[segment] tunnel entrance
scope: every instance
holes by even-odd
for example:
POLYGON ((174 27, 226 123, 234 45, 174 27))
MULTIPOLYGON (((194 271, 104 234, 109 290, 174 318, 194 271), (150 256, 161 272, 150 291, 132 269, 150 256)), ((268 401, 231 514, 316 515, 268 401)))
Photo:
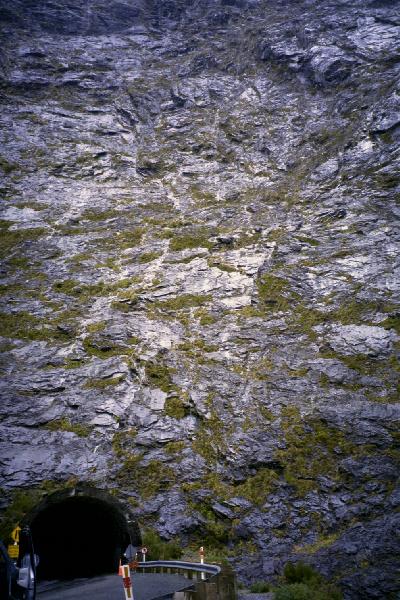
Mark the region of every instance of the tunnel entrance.
POLYGON ((31 527, 35 550, 40 560, 37 571, 38 579, 71 579, 81 577, 90 577, 107 573, 117 573, 119 561, 128 544, 140 545, 140 534, 137 525, 128 519, 121 506, 110 496, 96 490, 91 492, 73 489, 67 492, 50 496, 25 520, 31 527))

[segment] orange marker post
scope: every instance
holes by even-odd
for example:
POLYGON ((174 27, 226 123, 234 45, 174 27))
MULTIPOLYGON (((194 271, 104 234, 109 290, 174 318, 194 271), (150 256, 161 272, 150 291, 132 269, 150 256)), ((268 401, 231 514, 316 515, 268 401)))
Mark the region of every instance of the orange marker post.
POLYGON ((121 576, 123 575, 122 564, 121 565, 121 560, 120 558, 119 563, 118 575, 121 576))
POLYGON ((125 600, 134 600, 132 585, 132 583, 130 575, 130 570, 129 565, 122 565, 122 579, 124 588, 125 596, 125 600))

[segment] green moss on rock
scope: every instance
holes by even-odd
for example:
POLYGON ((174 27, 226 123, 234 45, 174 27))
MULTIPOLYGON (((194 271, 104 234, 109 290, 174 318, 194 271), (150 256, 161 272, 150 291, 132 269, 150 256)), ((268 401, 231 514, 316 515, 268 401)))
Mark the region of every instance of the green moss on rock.
POLYGON ((130 354, 127 348, 115 344, 111 341, 107 339, 99 339, 91 336, 87 336, 83 341, 83 346, 86 353, 90 356, 95 356, 102 359, 107 359, 113 356, 126 355, 130 354))
POLYGON ((119 458, 123 457, 128 458, 131 454, 135 438, 137 434, 137 430, 133 428, 128 428, 116 432, 113 437, 112 442, 112 448, 115 455, 119 458))
POLYGON ((177 397, 172 397, 167 399, 164 406, 164 410, 167 416, 169 416, 173 418, 180 419, 184 418, 188 413, 188 405, 181 397, 177 397))
POLYGON ((268 496, 276 487, 279 481, 278 474, 274 470, 264 467, 263 467, 258 470, 256 474, 250 476, 242 483, 234 488, 234 494, 242 497, 248 500, 257 506, 262 506, 265 502, 268 496))
POLYGON ((158 301, 153 303, 153 307, 163 310, 171 311, 188 309, 201 306, 212 300, 212 295, 205 295, 199 294, 197 295, 187 294, 181 296, 162 301, 158 301))
POLYGON ((160 492, 169 489, 175 481, 174 470, 159 460, 152 460, 145 464, 141 464, 142 455, 133 455, 125 460, 116 477, 119 483, 130 487, 137 491, 144 500, 151 498, 160 492))
POLYGON ((201 248, 205 248, 212 249, 213 243, 209 239, 209 232, 204 231, 197 231, 192 233, 177 235, 171 238, 169 246, 171 251, 181 251, 186 249, 201 248))
POLYGON ((64 333, 61 329, 57 329, 50 320, 39 318, 25 311, 13 313, 0 313, 0 332, 3 337, 7 337, 33 341, 47 341, 57 339, 62 340, 67 338, 68 334, 64 333))
POLYGON ((175 371, 171 369, 166 365, 160 362, 155 363, 146 363, 145 370, 146 377, 150 386, 158 388, 167 393, 169 393, 173 388, 172 375, 175 371))
POLYGON ((45 228, 33 228, 12 230, 8 228, 13 224, 7 221, 0 221, 0 259, 8 259, 12 253, 25 243, 35 241, 44 236, 47 231, 45 228))
POLYGON ((78 437, 85 437, 89 436, 93 428, 91 426, 80 423, 72 423, 68 418, 64 417, 62 418, 53 420, 48 422, 43 428, 53 431, 63 431, 75 433, 78 437))
POLYGON ((289 289, 289 285, 287 281, 279 277, 268 274, 263 274, 257 282, 258 295, 262 305, 272 311, 284 311, 288 310, 290 305, 289 302, 290 296, 289 289))
POLYGON ((340 480, 339 469, 340 458, 350 454, 354 449, 352 445, 341 431, 328 426, 319 417, 308 417, 307 420, 303 419, 298 408, 294 406, 289 406, 281 410, 281 426, 284 432, 286 448, 276 452, 276 457, 282 466, 285 480, 293 486, 299 496, 305 496, 309 491, 319 489, 318 476, 324 476, 336 480, 340 480))
POLYGON ((99 390, 108 388, 112 386, 116 386, 124 380, 123 374, 118 376, 99 379, 91 378, 82 386, 86 389, 97 389, 99 390))

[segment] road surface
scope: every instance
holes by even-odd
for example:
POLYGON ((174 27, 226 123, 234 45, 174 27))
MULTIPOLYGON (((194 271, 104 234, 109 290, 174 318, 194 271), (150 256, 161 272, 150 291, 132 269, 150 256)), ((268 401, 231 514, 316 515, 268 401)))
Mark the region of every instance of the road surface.
MULTIPOLYGON (((43 582, 38 584, 37 600, 125 600, 121 576, 115 575, 105 575, 98 577, 68 581, 43 582)), ((150 600, 163 595, 172 594, 177 591, 190 586, 192 582, 183 576, 171 574, 156 574, 152 573, 140 574, 132 573, 133 591, 135 600, 150 600)))

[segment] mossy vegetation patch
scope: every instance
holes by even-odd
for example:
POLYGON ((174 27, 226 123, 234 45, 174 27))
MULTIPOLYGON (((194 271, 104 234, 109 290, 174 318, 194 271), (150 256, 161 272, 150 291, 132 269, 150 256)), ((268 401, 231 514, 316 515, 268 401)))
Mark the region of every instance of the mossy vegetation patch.
POLYGON ((152 363, 148 362, 150 363, 146 363, 145 370, 146 378, 150 386, 153 387, 158 388, 167 393, 174 389, 174 385, 172 380, 172 376, 176 370, 169 367, 161 362, 152 363))
POLYGON ((88 437, 92 431, 93 427, 80 423, 73 423, 66 417, 61 418, 53 420, 48 422, 43 428, 53 431, 62 431, 75 433, 78 437, 88 437))
POLYGON ((63 364, 63 368, 68 370, 72 369, 76 369, 80 368, 85 365, 85 360, 81 358, 69 358, 65 360, 63 364))
POLYGON ((299 241, 315 247, 320 245, 320 242, 317 240, 313 238, 305 236, 297 236, 297 240, 299 240, 299 241))
POLYGON ((344 433, 327 425, 319 417, 308 417, 306 421, 301 416, 299 409, 295 406, 288 406, 281 411, 281 424, 284 434, 286 449, 277 450, 276 456, 283 468, 284 478, 295 490, 299 496, 305 496, 308 492, 319 489, 318 477, 323 476, 335 480, 340 480, 339 465, 340 459, 351 454, 354 450, 354 446, 347 439, 344 433))
POLYGON ((8 221, 0 221, 0 257, 2 260, 9 259, 11 254, 17 250, 22 250, 22 245, 27 243, 36 241, 45 235, 48 231, 44 228, 31 228, 14 230, 10 229, 12 223, 8 221))
POLYGON ((339 322, 345 325, 361 323, 372 323, 372 317, 378 312, 382 311, 387 312, 391 310, 391 305, 378 302, 358 300, 359 299, 349 300, 340 305, 338 308, 329 313, 330 321, 339 322))
POLYGON ((173 442, 169 442, 164 446, 164 450, 167 455, 172 456, 178 460, 186 446, 185 442, 183 441, 171 441, 173 442))
POLYGON ((86 353, 90 356, 96 356, 97 358, 106 359, 114 356, 125 355, 129 355, 129 349, 123 346, 116 344, 111 340, 106 338, 102 338, 90 336, 87 336, 83 341, 83 346, 86 353))
POLYGON ((387 329, 394 329, 399 335, 400 333, 400 309, 399 312, 390 316, 381 323, 381 325, 387 329))
POLYGON ((111 235, 93 238, 93 242, 105 250, 126 250, 138 246, 142 240, 146 230, 142 227, 132 227, 131 229, 119 230, 111 235))
POLYGON ((116 475, 116 479, 121 485, 128 486, 136 491, 145 500, 153 497, 160 492, 165 491, 171 488, 175 481, 175 477, 173 469, 164 463, 158 460, 152 460, 145 464, 141 462, 143 458, 141 454, 137 454, 125 459, 123 464, 116 475))
POLYGON ((0 331, 2 336, 12 338, 33 341, 45 341, 58 340, 62 341, 68 339, 69 334, 57 327, 57 323, 50 319, 40 318, 33 315, 25 311, 11 313, 0 313, 0 331))
POLYGON ((176 419, 181 419, 189 414, 189 407, 187 402, 182 397, 176 396, 172 396, 174 397, 167 398, 165 402, 164 409, 166 415, 176 419))
POLYGON ((194 313, 194 317, 198 319, 199 319, 199 324, 203 327, 207 326, 208 325, 212 325, 218 321, 218 320, 217 316, 207 310, 208 309, 202 308, 198 308, 194 313))
POLYGON ((80 218, 81 220, 86 221, 100 222, 107 221, 111 219, 114 219, 119 217, 124 216, 124 212, 117 209, 111 208, 106 210, 99 210, 101 211, 96 210, 88 209, 83 212, 80 218))
POLYGON ((320 311, 320 310, 311 308, 300 303, 293 307, 289 319, 289 325, 291 330, 297 333, 306 335, 310 337, 310 339, 316 339, 317 335, 313 328, 315 327, 329 321, 329 315, 320 311))
POLYGON ((185 353, 185 355, 194 358, 201 358, 205 354, 218 351, 220 347, 215 344, 211 344, 207 342, 201 338, 193 338, 195 339, 190 339, 178 345, 177 349, 185 353))
POLYGON ((212 300, 212 295, 196 294, 186 294, 166 300, 153 302, 153 306, 160 310, 170 311, 181 310, 186 310, 192 308, 200 307, 212 300))
MULTIPOLYGON (((55 292, 70 296, 77 298, 84 302, 90 300, 94 297, 108 296, 114 293, 121 293, 121 290, 126 290, 139 282, 138 278, 124 278, 111 283, 102 281, 92 284, 86 284, 73 279, 68 279, 56 282, 52 285, 55 292)), ((133 293, 130 289, 128 293, 133 293)))
POLYGON ((245 481, 234 488, 234 495, 242 497, 248 500, 257 506, 262 506, 265 502, 269 494, 271 494, 279 483, 279 476, 275 470, 265 467, 261 467, 254 475, 250 475, 245 481))
POLYGON ((296 552, 300 553, 309 554, 314 554, 320 550, 326 548, 330 547, 332 544, 338 540, 340 536, 339 532, 329 534, 321 535, 317 538, 315 542, 301 546, 295 547, 296 552))
POLYGON ((134 445, 134 441, 138 431, 134 428, 128 428, 117 431, 113 436, 112 443, 112 448, 114 453, 116 457, 121 458, 128 458, 132 454, 132 450, 134 445))
POLYGON ((151 262, 155 260, 161 256, 160 252, 153 251, 151 252, 146 252, 141 254, 138 258, 138 262, 142 264, 150 263, 151 262))
POLYGON ((18 169, 18 164, 10 161, 5 158, 6 157, 0 156, 0 169, 5 173, 3 174, 8 175, 12 173, 13 171, 18 169))
POLYGON ((187 249, 204 248, 211 249, 214 244, 209 238, 211 234, 211 232, 207 230, 195 230, 195 231, 188 233, 176 235, 171 238, 169 243, 169 247, 171 251, 181 251, 187 249))
POLYGON ((195 438, 192 443, 192 449, 206 460, 207 464, 211 465, 216 463, 219 459, 223 459, 226 453, 228 444, 228 439, 232 432, 232 427, 226 425, 221 417, 212 409, 210 418, 204 419, 197 430, 195 438))
POLYGON ((215 258, 208 258, 207 261, 208 265, 211 269, 213 267, 217 268, 222 271, 227 272, 227 273, 238 272, 238 268, 215 258))
POLYGON ((263 274, 257 281, 258 296, 263 308, 272 311, 287 311, 291 305, 291 300, 293 300, 293 294, 290 290, 289 283, 281 277, 270 274, 263 274))
POLYGON ((108 388, 112 386, 115 386, 121 383, 125 379, 125 375, 120 375, 113 377, 97 378, 91 378, 87 380, 83 387, 86 389, 96 389, 100 390, 108 388))

